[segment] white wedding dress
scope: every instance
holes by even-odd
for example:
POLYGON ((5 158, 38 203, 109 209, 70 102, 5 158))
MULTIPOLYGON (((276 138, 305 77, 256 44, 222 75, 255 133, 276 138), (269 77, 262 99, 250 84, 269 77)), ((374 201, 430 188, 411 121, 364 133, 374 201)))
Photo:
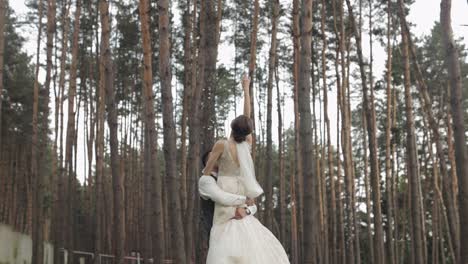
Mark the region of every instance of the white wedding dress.
MULTIPOLYGON (((236 208, 231 206, 226 206, 216 203, 215 206, 213 225, 210 235, 209 249, 206 264, 289 264, 288 256, 281 244, 274 235, 253 216, 250 215, 240 220, 231 219, 234 217, 236 208)), ((235 194, 244 195, 251 198, 255 198, 264 192, 256 181, 253 163, 250 153, 250 147, 247 142, 236 144, 238 156, 239 166, 231 156, 229 149, 228 141, 226 141, 224 151, 218 162, 219 169, 217 182, 220 188, 227 192, 235 194)))

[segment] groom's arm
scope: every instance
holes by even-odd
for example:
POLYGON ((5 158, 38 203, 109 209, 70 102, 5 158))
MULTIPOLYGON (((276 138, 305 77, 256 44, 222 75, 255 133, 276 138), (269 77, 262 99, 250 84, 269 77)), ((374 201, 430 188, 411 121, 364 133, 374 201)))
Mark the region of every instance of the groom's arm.
POLYGON ((215 202, 225 206, 233 206, 235 207, 240 206, 246 203, 246 197, 242 195, 233 194, 225 191, 220 188, 213 177, 204 175, 205 176, 200 177, 199 182, 199 193, 202 198, 209 199, 215 202))

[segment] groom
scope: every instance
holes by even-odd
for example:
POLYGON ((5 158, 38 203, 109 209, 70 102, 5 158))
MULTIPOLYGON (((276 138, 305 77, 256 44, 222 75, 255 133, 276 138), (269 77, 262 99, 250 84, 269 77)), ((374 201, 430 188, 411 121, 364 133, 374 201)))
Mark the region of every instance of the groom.
MULTIPOLYGON (((200 204, 200 250, 199 248, 200 256, 199 262, 203 264, 206 260, 209 244, 210 231, 213 224, 214 206, 216 201, 225 205, 240 206, 236 208, 235 216, 232 219, 239 220, 251 214, 256 214, 257 208, 252 199, 249 199, 244 196, 226 192, 217 185, 217 176, 218 168, 216 165, 210 176, 201 176, 199 180, 199 191, 201 199, 200 204), (243 204, 247 204, 247 207, 242 207, 243 204)), ((203 166, 205 167, 211 151, 207 151, 202 157, 203 166)))

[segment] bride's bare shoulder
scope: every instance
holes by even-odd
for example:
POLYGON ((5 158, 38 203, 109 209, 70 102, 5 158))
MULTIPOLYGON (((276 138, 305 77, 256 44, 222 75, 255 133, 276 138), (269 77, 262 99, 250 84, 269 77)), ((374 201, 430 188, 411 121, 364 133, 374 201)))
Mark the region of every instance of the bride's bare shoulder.
POLYGON ((214 145, 212 151, 215 152, 222 152, 224 149, 225 144, 226 140, 224 139, 220 139, 222 140, 218 140, 214 145))

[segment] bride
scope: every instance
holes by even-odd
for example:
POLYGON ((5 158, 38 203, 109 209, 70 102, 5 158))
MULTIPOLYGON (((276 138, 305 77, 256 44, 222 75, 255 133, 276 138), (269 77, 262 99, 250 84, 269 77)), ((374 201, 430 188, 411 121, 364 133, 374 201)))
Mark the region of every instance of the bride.
MULTIPOLYGON (((223 205, 216 202, 214 212, 213 225, 211 231, 207 260, 206 264, 285 264, 289 263, 286 252, 276 237, 251 214, 245 204, 237 207, 223 205), (246 216, 240 218, 239 215, 246 216)), ((242 81, 244 92, 244 115, 239 116, 232 121, 231 126, 232 131, 228 140, 219 140, 213 147, 203 174, 209 176, 217 163, 218 169, 218 178, 217 183, 220 188, 227 192, 245 196, 248 200, 256 198, 264 192, 256 180, 254 166, 250 152, 252 141, 252 124, 250 118, 250 103, 249 88, 250 80, 245 74, 242 81)))

